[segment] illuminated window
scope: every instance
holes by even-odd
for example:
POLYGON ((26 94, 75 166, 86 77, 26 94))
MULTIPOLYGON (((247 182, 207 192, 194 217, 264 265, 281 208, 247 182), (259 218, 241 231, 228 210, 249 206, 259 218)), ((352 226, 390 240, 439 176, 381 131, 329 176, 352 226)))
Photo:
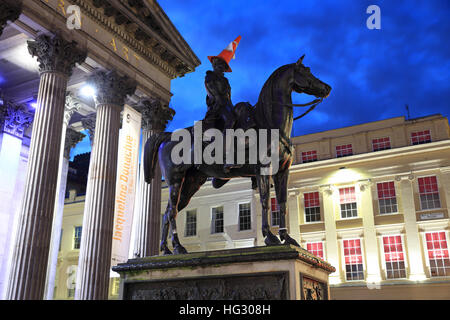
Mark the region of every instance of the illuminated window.
POLYGON ((389 182, 377 183, 377 189, 379 206, 380 214, 393 213, 397 212, 397 205, 394 181, 389 182))
POLYGON ((311 151, 302 152, 301 154, 302 158, 302 163, 304 163, 316 161, 318 160, 317 155, 317 151, 315 150, 313 150, 311 151))
POLYGON ((278 204, 276 198, 271 198, 271 225, 274 226, 279 226, 280 224, 280 212, 278 204))
POLYGON ((241 231, 246 230, 250 230, 251 228, 251 207, 250 203, 246 203, 244 204, 239 204, 239 230, 241 231))
POLYGON ((430 130, 425 130, 423 131, 412 132, 411 135, 411 141, 412 145, 427 143, 431 142, 431 137, 430 130))
POLYGON ((382 150, 391 149, 390 140, 390 138, 388 137, 383 137, 385 138, 381 138, 373 139, 372 142, 373 151, 378 151, 382 150))
POLYGON ((350 218, 357 217, 357 207, 355 189, 354 187, 348 187, 346 188, 341 188, 339 189, 340 197, 340 204, 341 218, 350 218))
POLYGON ((349 240, 343 240, 345 267, 346 277, 347 281, 364 280, 364 272, 362 258, 362 253, 360 239, 353 239, 349 240))
POLYGON ((187 237, 196 235, 197 218, 197 214, 196 210, 190 210, 186 212, 186 219, 185 236, 187 237))
POLYGON ((82 230, 82 226, 76 226, 74 229, 74 234, 73 249, 80 249, 81 237, 82 230))
POLYGON ((337 158, 346 156, 350 156, 353 155, 352 146, 351 144, 346 144, 348 145, 342 145, 336 146, 336 156, 337 158))
POLYGON ((389 279, 406 278, 406 273, 403 248, 400 234, 393 236, 383 236, 383 245, 385 258, 386 268, 386 277, 389 279))
POLYGON ((307 244, 307 250, 311 253, 321 258, 322 259, 324 259, 323 244, 323 242, 310 242, 308 243, 307 244))
POLYGON ((439 196, 438 186, 436 176, 431 176, 425 177, 418 178, 419 192, 420 196, 421 210, 440 208, 441 206, 439 196))
POLYGON ((321 221, 320 210, 319 192, 312 192, 310 193, 305 193, 304 196, 305 219, 305 222, 314 222, 321 221))
POLYGON ((223 233, 224 231, 223 211, 223 206, 219 207, 212 208, 212 233, 223 233))
POLYGON ((441 231, 439 232, 433 232, 425 234, 427 248, 430 267, 431 276, 435 277, 438 276, 450 276, 450 261, 447 241, 445 231, 441 231))

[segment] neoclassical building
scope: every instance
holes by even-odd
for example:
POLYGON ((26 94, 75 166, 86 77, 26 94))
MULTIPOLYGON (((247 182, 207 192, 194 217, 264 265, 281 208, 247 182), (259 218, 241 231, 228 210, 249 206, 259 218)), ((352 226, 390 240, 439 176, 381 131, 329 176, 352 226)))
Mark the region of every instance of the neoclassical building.
MULTIPOLYGON (((92 147, 83 213, 83 228, 78 265, 79 271, 75 295, 77 299, 106 299, 108 294, 110 267, 119 134, 124 105, 132 106, 142 116, 142 136, 144 140, 154 131, 163 130, 175 112, 168 107, 172 95, 170 88, 171 80, 194 70, 201 63, 155 0, 151 0, 5 0, 0 2, 0 175, 2 182, 0 189, 0 290, 3 299, 41 299, 54 297, 55 276, 61 235, 62 217, 70 150, 88 133, 92 147)), ((138 218, 142 221, 138 236, 141 255, 153 254, 149 238, 154 233, 151 227, 155 225, 159 228, 161 187, 159 178, 153 185, 138 185, 139 210, 138 218)))

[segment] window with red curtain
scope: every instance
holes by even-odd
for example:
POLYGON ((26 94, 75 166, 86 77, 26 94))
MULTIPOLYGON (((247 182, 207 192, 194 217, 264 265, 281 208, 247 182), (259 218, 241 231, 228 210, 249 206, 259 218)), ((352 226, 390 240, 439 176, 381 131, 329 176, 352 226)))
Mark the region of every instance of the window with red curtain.
POLYGON ((450 260, 449 256, 448 245, 445 231, 441 231, 437 232, 431 232, 425 234, 428 256, 430 264, 430 268, 431 276, 450 276, 450 260))
POLYGON ((430 130, 425 130, 421 131, 411 132, 411 141, 412 145, 427 143, 431 142, 431 135, 430 130))
POLYGON ((437 180, 436 176, 430 176, 418 178, 419 193, 420 197, 421 208, 422 210, 439 208, 441 207, 439 196, 439 192, 438 187, 437 180))
POLYGON ((379 206, 380 214, 393 213, 397 212, 397 203, 396 199, 395 186, 393 181, 387 182, 377 183, 377 190, 379 206))
POLYGON ((302 163, 304 163, 316 161, 318 160, 317 156, 317 152, 316 150, 312 150, 310 151, 303 152, 301 153, 302 159, 302 163))
POLYGON ((336 157, 341 157, 353 155, 352 146, 352 144, 345 144, 347 145, 342 145, 336 146, 336 157))
POLYGON ((271 225, 274 226, 279 226, 280 224, 280 213, 278 204, 276 198, 271 198, 271 225))
POLYGON ((373 151, 378 151, 382 150, 391 149, 390 138, 388 137, 383 137, 385 138, 381 138, 373 139, 372 142, 373 151))
POLYGON ((304 198, 305 218, 305 222, 314 222, 321 221, 320 211, 320 207, 319 192, 312 192, 308 193, 304 193, 304 198))
POLYGON ((348 240, 343 240, 344 257, 345 263, 346 278, 348 281, 359 280, 364 280, 364 276, 363 261, 362 254, 361 243, 360 239, 350 239, 348 240))
POLYGON ((401 236, 399 235, 392 236, 383 236, 383 245, 385 258, 386 268, 386 277, 389 279, 406 278, 406 271, 404 258, 404 254, 401 236))
POLYGON ((357 217, 357 205, 356 200, 355 187, 347 187, 345 188, 341 188, 339 189, 340 199, 340 204, 341 218, 348 218, 357 217))
POLYGON ((308 243, 307 244, 307 250, 313 254, 321 258, 322 259, 324 259, 323 244, 323 242, 310 242, 308 243))

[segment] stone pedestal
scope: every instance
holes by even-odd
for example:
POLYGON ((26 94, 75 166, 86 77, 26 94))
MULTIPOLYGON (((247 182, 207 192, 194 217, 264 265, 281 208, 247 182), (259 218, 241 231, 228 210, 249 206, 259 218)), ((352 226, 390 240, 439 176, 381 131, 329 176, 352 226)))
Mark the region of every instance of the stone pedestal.
POLYGON ((295 300, 330 299, 328 280, 329 274, 335 271, 334 267, 304 249, 288 245, 247 248, 202 252, 180 255, 156 256, 129 260, 125 263, 113 267, 113 271, 118 272, 121 278, 119 298, 125 300, 185 300, 189 299, 202 300, 245 300, 249 299, 268 300, 295 300))

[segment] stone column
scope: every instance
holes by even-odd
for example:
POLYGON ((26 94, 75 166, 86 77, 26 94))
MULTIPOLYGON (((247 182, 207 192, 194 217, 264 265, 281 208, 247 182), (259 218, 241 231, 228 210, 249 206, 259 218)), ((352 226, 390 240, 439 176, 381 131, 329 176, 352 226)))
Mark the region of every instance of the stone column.
POLYGON ((337 233, 334 208, 333 199, 333 190, 331 186, 325 186, 320 188, 320 192, 322 192, 323 199, 324 217, 326 237, 326 244, 327 260, 330 264, 336 268, 336 271, 330 275, 329 282, 331 284, 337 284, 342 282, 340 270, 340 265, 341 265, 338 252, 339 252, 338 247, 337 233))
POLYGON ((83 227, 77 275, 75 299, 82 300, 90 300, 107 299, 109 283, 111 260, 112 238, 115 197, 120 118, 126 96, 133 94, 136 88, 135 82, 126 77, 121 77, 114 71, 105 72, 99 71, 91 76, 88 82, 96 88, 95 102, 97 113, 94 142, 91 154, 83 221, 83 227))
POLYGON ((96 113, 92 113, 88 115, 81 120, 83 127, 88 130, 89 137, 91 146, 91 153, 92 151, 93 144, 94 140, 95 130, 96 117, 96 113))
POLYGON ((54 284, 60 243, 63 214, 68 171, 69 167, 70 153, 71 149, 75 147, 85 136, 84 134, 76 131, 68 127, 70 119, 75 112, 79 110, 81 104, 74 98, 73 94, 69 93, 66 98, 62 136, 63 146, 60 151, 58 178, 55 206, 54 210, 53 225, 50 246, 50 253, 47 274, 47 283, 45 296, 47 300, 52 300, 54 292, 54 284))
MULTIPOLYGON (((161 173, 159 164, 156 165, 155 177, 149 185, 144 181, 144 169, 143 165, 144 149, 142 149, 141 154, 139 181, 139 203, 137 213, 137 223, 135 247, 134 252, 136 256, 143 257, 155 255, 159 255, 160 230, 161 208, 161 173)), ((146 100, 140 103, 136 108, 142 115, 142 148, 144 148, 147 140, 152 134, 156 134, 164 131, 168 122, 173 119, 175 111, 167 106, 163 105, 157 100, 150 101, 146 100)))
POLYGON ((13 0, 2 0, 0 3, 0 37, 2 34, 3 30, 6 26, 8 21, 14 21, 18 19, 21 13, 22 9, 22 3, 21 1, 13 0))
POLYGON ((26 182, 21 210, 7 295, 7 299, 42 299, 44 295, 45 284, 56 189, 59 159, 67 82, 76 63, 80 63, 85 60, 86 54, 78 49, 75 42, 70 43, 64 40, 58 35, 40 35, 33 41, 28 41, 28 48, 31 56, 37 56, 40 72, 40 82, 37 105, 31 140, 26 182))
POLYGON ((299 191, 292 191, 288 192, 288 228, 290 236, 294 239, 295 239, 299 244, 301 239, 300 235, 299 210, 299 191))
POLYGON ((15 186, 19 186, 23 187, 23 179, 20 179, 21 173, 20 167, 23 135, 26 129, 31 125, 33 118, 33 114, 21 106, 17 106, 5 101, 0 107, 0 123, 2 123, 0 153, 0 222, 0 299, 3 298, 4 289, 7 281, 7 272, 10 261, 10 255, 12 239, 14 238, 13 227, 17 218, 17 214, 18 206, 21 200, 18 195, 15 186))
POLYGON ((397 184, 400 188, 400 199, 404 215, 405 233, 405 241, 407 249, 409 261, 409 279, 414 281, 426 279, 422 255, 422 251, 419 232, 417 223, 412 182, 414 178, 413 174, 408 176, 397 176, 396 178, 397 184))
POLYGON ((366 254, 366 261, 367 263, 366 268, 367 273, 366 282, 373 284, 379 284, 381 280, 380 263, 375 225, 373 206, 373 200, 371 188, 372 183, 368 181, 366 182, 360 182, 359 185, 361 193, 361 202, 364 236, 364 243, 366 254))

